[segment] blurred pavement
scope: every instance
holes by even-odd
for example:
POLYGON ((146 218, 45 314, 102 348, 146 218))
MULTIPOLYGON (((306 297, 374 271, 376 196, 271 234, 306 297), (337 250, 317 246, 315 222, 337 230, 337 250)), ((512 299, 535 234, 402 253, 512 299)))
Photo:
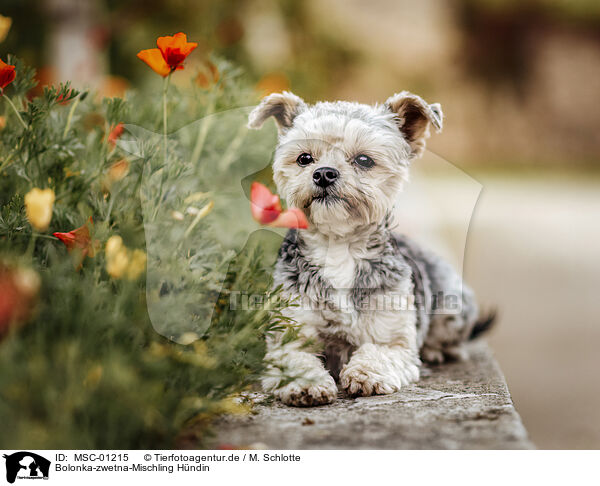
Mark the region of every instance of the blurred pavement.
POLYGON ((537 448, 600 448, 600 382, 597 373, 600 368, 600 318, 598 314, 600 282, 600 179, 596 176, 512 176, 508 178, 489 176, 476 177, 484 186, 473 218, 465 255, 465 275, 484 305, 497 307, 501 317, 489 341, 506 376, 516 406, 537 448))

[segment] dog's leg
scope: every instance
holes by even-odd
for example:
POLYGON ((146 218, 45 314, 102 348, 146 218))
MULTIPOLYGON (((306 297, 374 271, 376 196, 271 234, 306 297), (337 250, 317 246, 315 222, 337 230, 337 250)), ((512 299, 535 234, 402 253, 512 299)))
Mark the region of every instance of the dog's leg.
POLYGON ((285 346, 272 348, 268 353, 266 358, 270 362, 267 372, 262 381, 263 388, 266 392, 271 392, 284 403, 293 406, 313 406, 331 403, 337 398, 337 386, 332 376, 328 373, 320 359, 315 354, 285 346), (288 375, 293 372, 293 376, 288 375), (289 383, 285 382, 291 379, 289 383))
MULTIPOLYGON (((284 403, 293 406, 311 406, 327 404, 333 402, 337 397, 338 390, 334 379, 325 368, 322 360, 315 354, 302 347, 307 340, 317 338, 313 327, 316 314, 310 313, 303 316, 296 315, 290 316, 298 322, 305 321, 300 333, 300 339, 287 343, 283 342, 282 335, 278 335, 268 340, 268 350, 266 355, 267 371, 262 380, 263 389, 273 394, 284 403)), ((287 314, 292 312, 289 308, 287 314)))
POLYGON ((389 394, 399 390, 403 386, 419 379, 419 360, 416 346, 396 345, 382 345, 367 343, 357 349, 340 373, 340 382, 345 391, 352 396, 368 396, 376 394, 389 394))

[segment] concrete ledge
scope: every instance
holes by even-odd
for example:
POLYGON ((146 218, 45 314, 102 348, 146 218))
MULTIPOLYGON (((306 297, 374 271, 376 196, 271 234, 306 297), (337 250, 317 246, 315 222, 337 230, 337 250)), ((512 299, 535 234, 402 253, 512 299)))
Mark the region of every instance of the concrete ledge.
POLYGON ((270 449, 525 449, 533 448, 512 401, 504 378, 485 341, 470 344, 471 360, 461 363, 454 363, 423 370, 421 381, 393 395, 368 397, 355 399, 341 398, 334 404, 315 408, 290 408, 279 403, 258 405, 256 414, 246 418, 226 417, 215 424, 218 443, 245 446, 260 444, 270 449))

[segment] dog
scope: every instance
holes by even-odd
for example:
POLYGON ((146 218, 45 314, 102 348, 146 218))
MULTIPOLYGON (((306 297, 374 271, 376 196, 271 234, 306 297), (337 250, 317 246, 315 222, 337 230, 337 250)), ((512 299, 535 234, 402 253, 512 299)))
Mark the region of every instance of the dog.
POLYGON ((308 104, 290 91, 268 95, 249 115, 248 128, 258 129, 272 116, 278 128, 278 140, 273 163, 273 178, 279 193, 288 203, 304 212, 310 224, 306 230, 290 230, 282 243, 274 271, 274 282, 293 303, 282 314, 297 323, 297 339, 289 339, 284 331, 268 337, 266 358, 269 368, 262 381, 264 390, 272 393, 285 404, 296 406, 313 406, 332 403, 339 396, 337 383, 351 397, 393 393, 419 379, 421 360, 431 363, 466 358, 464 343, 490 327, 493 317, 478 320, 479 310, 472 291, 449 264, 393 230, 392 217, 396 197, 407 180, 411 162, 422 155, 431 128, 442 131, 443 115, 440 104, 428 104, 421 97, 405 91, 393 95, 382 104, 370 105, 342 101, 308 104))

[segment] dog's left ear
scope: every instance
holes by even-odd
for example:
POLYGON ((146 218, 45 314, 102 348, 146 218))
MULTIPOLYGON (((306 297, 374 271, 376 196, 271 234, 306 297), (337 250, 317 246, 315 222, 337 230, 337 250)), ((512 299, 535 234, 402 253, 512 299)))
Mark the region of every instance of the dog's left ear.
POLYGON ((396 115, 396 122, 411 148, 411 156, 416 157, 421 155, 425 148, 425 142, 429 135, 429 128, 431 123, 437 132, 441 132, 443 124, 443 115, 440 104, 436 103, 430 105, 420 97, 409 92, 403 91, 392 96, 386 100, 385 105, 387 109, 396 115))
POLYGON ((301 98, 290 92, 285 92, 279 93, 274 93, 265 97, 257 107, 249 114, 248 127, 254 129, 259 129, 269 117, 273 116, 276 122, 279 133, 284 132, 292 126, 294 118, 302 111, 306 108, 306 104, 301 98))

